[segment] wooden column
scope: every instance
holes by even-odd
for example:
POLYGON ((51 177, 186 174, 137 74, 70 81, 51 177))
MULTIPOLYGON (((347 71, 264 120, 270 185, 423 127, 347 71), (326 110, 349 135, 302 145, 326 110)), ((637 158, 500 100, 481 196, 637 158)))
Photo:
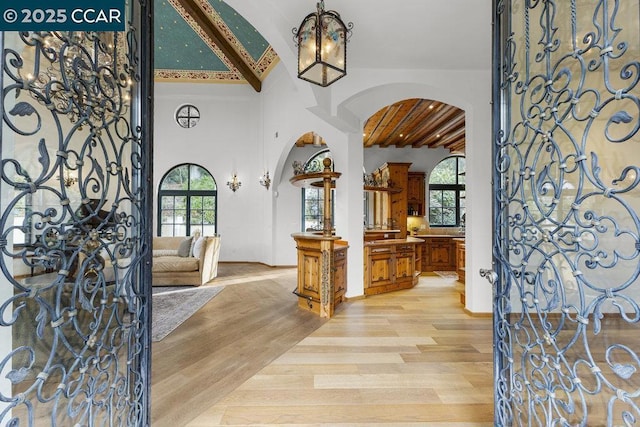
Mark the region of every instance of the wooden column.
POLYGON ((341 174, 331 170, 332 160, 326 157, 323 161, 324 171, 296 175, 289 180, 292 184, 300 187, 323 188, 324 192, 322 232, 315 232, 296 233, 292 235, 297 244, 298 264, 298 273, 297 288, 294 293, 298 296, 298 306, 313 311, 322 317, 329 318, 333 315, 336 305, 343 300, 346 287, 346 256, 347 242, 341 241, 339 237, 334 235, 331 204, 331 191, 336 180, 341 174), (339 252, 339 269, 336 264, 336 256, 339 252))
POLYGON ((323 180, 324 199, 323 212, 323 236, 332 236, 332 221, 331 198, 331 194, 332 180, 334 175, 331 169, 331 164, 332 162, 330 158, 324 158, 323 161, 324 169, 322 174, 323 180))

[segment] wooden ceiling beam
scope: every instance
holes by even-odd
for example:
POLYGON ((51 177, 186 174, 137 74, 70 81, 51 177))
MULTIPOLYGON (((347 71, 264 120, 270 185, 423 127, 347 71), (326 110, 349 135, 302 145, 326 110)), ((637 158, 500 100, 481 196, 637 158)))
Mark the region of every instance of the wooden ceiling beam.
POLYGON ((465 144, 465 115, 464 111, 454 106, 431 100, 414 98, 410 98, 390 105, 377 111, 365 123, 363 129, 363 146, 366 148, 374 146, 385 147, 394 146, 399 148, 411 146, 415 148, 426 147, 432 148, 441 147, 458 152, 464 152, 465 144))
POLYGON ((401 108, 401 104, 394 104, 387 108, 382 117, 380 121, 377 123, 373 132, 368 139, 369 144, 372 144, 371 140, 376 142, 374 143, 383 147, 388 146, 388 142, 385 146, 386 141, 380 136, 385 133, 387 127, 396 115, 397 111, 401 108))
MULTIPOLYGON (((295 143, 295 146, 299 147, 303 147, 306 145, 313 145, 314 143, 314 133, 312 132, 308 132, 299 137, 298 139, 295 143)), ((326 145, 326 144, 325 140, 321 137, 320 138, 320 145, 322 146, 326 145)))
POLYGON ((418 123, 409 133, 408 138, 411 142, 413 146, 432 132, 431 131, 441 123, 446 120, 450 111, 450 106, 441 103, 435 106, 432 110, 429 111, 429 115, 418 123))
POLYGON ((386 147, 391 146, 389 145, 401 146, 407 126, 406 121, 415 116, 415 112, 423 109, 419 106, 426 100, 416 99, 409 99, 400 103, 394 104, 400 107, 395 113, 390 122, 387 126, 385 134, 379 138, 379 145, 386 147))
POLYGON ((452 132, 448 133, 445 137, 441 138, 434 144, 429 147, 433 148, 441 146, 447 148, 447 146, 457 142, 459 138, 464 138, 465 134, 465 127, 463 126, 458 129, 452 132))
POLYGON ((382 119, 387 112, 390 106, 388 106, 380 110, 379 110, 366 121, 364 125, 363 134, 363 143, 364 147, 368 147, 376 144, 376 141, 372 137, 379 125, 382 119))
POLYGON ((440 127, 431 130, 428 137, 424 138, 416 145, 419 146, 426 145, 432 148, 442 145, 442 140, 450 133, 459 130, 461 127, 464 131, 465 123, 465 117, 464 112, 460 111, 459 113, 445 121, 440 127))
POLYGON ((413 130, 421 123, 428 119, 428 117, 433 111, 435 102, 423 99, 422 99, 417 103, 415 104, 408 114, 405 115, 399 120, 397 125, 393 132, 395 140, 390 140, 393 144, 399 147, 403 147, 414 144, 410 136, 413 130))
POLYGON ((238 70, 247 81, 257 92, 261 92, 261 82, 253 70, 242 58, 236 51, 230 42, 224 36, 207 13, 199 6, 195 0, 176 0, 202 29, 205 33, 218 47, 228 59, 238 70))
POLYGON ((465 154, 465 149, 466 141, 464 137, 457 142, 453 144, 449 147, 450 153, 459 154, 465 154))

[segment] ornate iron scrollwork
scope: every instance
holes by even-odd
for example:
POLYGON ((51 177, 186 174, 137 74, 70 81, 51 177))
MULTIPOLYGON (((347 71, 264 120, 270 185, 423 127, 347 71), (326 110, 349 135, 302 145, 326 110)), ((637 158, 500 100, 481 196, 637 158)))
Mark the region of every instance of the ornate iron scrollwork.
POLYGON ((496 424, 505 425, 632 425, 640 416, 638 377, 640 373, 640 358, 637 337, 639 320, 640 222, 637 216, 640 175, 637 143, 640 125, 639 1, 541 1, 499 1, 496 6, 499 29, 499 96, 501 124, 495 140, 496 232, 497 287, 494 300, 496 348, 496 424))
POLYGON ((141 425, 146 416, 147 375, 141 367, 148 356, 148 284, 142 281, 148 213, 145 209, 147 196, 141 182, 146 169, 140 113, 132 102, 141 79, 136 28, 125 33, 87 32, 40 32, 6 33, 3 54, 2 120, 4 124, 1 167, 3 214, 0 220, 0 268, 8 286, 0 295, 0 326, 11 333, 11 348, 4 348, 0 369, 10 381, 11 391, 1 393, 0 420, 1 425, 35 425, 45 421, 50 425, 141 425))

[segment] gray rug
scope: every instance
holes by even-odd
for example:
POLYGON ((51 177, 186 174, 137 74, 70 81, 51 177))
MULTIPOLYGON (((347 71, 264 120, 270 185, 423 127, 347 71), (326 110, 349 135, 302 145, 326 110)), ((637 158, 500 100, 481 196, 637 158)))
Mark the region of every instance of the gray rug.
POLYGON ((151 329, 152 341, 157 342, 163 339, 185 321, 195 313, 220 292, 225 288, 222 286, 202 286, 198 287, 159 287, 153 288, 152 315, 152 325, 151 329))
POLYGON ((453 279, 457 280, 458 279, 458 275, 457 272, 453 271, 435 271, 433 272, 443 278, 448 279, 453 279))

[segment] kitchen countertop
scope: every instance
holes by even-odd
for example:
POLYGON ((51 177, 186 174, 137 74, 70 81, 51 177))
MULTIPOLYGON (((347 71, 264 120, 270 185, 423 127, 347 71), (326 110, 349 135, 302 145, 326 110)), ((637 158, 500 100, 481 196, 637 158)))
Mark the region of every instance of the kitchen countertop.
POLYGON ((383 246, 387 245, 406 244, 415 244, 422 243, 422 240, 414 237, 408 237, 404 239, 385 239, 375 240, 364 242, 364 246, 383 246))
POLYGON ((291 235, 294 239, 298 238, 314 240, 339 240, 342 238, 339 236, 334 236, 336 235, 328 236, 324 236, 322 232, 301 232, 297 233, 292 233, 291 235))
POLYGON ((463 238, 466 236, 463 234, 418 234, 412 237, 423 238, 463 238))

